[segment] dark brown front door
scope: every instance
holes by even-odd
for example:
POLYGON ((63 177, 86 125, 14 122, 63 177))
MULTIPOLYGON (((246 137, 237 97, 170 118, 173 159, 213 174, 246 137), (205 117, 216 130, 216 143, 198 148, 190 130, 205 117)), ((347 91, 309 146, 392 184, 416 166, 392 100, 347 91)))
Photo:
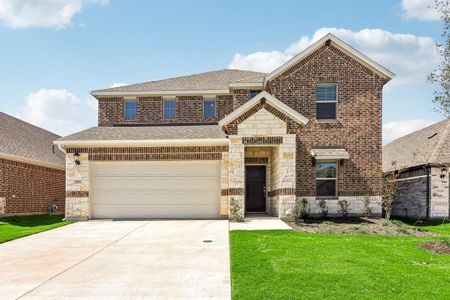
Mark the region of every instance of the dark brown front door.
POLYGON ((245 181, 246 186, 245 201, 245 212, 266 212, 266 166, 246 166, 245 181))

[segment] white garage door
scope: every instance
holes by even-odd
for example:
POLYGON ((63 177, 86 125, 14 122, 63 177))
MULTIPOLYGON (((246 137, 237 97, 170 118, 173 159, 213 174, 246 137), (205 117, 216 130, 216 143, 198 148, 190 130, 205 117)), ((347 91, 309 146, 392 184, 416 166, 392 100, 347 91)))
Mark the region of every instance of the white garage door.
POLYGON ((156 162, 101 162, 93 163, 91 187, 92 195, 91 212, 93 218, 219 218, 220 208, 220 161, 160 161, 156 162))

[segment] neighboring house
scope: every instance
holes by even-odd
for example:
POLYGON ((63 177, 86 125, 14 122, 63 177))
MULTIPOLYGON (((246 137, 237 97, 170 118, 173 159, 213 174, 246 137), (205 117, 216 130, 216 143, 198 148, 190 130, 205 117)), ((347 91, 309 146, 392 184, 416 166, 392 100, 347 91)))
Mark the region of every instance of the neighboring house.
POLYGON ((319 213, 318 201, 326 198, 330 214, 338 214, 338 200, 349 200, 352 214, 362 212, 362 196, 369 196, 374 213, 379 215, 382 137, 382 88, 394 75, 386 69, 332 35, 328 34, 279 68, 268 74, 241 70, 222 70, 95 91, 91 94, 98 99, 98 126, 60 139, 56 142, 67 154, 66 217, 72 219, 107 218, 228 218, 230 201, 233 197, 240 205, 240 214, 262 213, 282 217, 288 215, 297 199, 308 198, 313 213, 319 213))
POLYGON ((450 201, 449 181, 450 157, 450 120, 448 119, 412 133, 398 139, 388 144, 383 147, 383 172, 395 172, 398 179, 396 181, 397 199, 394 204, 393 211, 393 216, 430 218, 439 217, 449 217, 450 211, 449 201, 450 201))
POLYGON ((55 212, 63 212, 65 200, 65 163, 64 154, 52 142, 60 136, 0 112, 0 215, 27 214, 55 212))

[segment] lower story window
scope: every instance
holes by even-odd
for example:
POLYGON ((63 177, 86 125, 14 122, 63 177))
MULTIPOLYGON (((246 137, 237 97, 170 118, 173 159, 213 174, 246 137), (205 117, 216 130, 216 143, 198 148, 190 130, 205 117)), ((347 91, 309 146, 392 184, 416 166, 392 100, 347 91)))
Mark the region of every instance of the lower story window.
POLYGON ((337 162, 316 162, 316 196, 337 196, 337 162))

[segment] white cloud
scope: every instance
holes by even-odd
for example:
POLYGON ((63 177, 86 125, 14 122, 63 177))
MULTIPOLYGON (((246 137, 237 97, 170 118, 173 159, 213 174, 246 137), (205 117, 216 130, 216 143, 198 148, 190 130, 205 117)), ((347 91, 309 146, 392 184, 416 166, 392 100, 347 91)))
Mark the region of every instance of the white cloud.
POLYGON ((83 126, 81 125, 79 108, 81 102, 79 98, 70 92, 64 89, 42 89, 40 90, 29 94, 26 100, 26 105, 18 115, 18 117, 30 123, 48 130, 62 135, 81 130, 83 126))
POLYGON ((400 137, 426 127, 433 124, 434 122, 426 120, 420 119, 411 119, 413 120, 401 121, 394 121, 388 122, 383 125, 383 143, 385 144, 390 142, 400 137))
POLYGON ((114 83, 109 87, 113 88, 123 86, 128 85, 128 83, 118 82, 119 83, 114 83))
POLYGON ((81 11, 86 4, 94 4, 107 5, 110 0, 26 0, 0 0, 0 20, 7 26, 13 28, 23 28, 38 27, 62 29, 71 23, 73 16, 81 11))
POLYGON ((352 31, 348 29, 328 28, 322 28, 315 31, 312 36, 304 36, 283 51, 257 52, 247 55, 235 54, 228 68, 247 69, 265 72, 270 72, 321 38, 329 32, 334 34, 372 59, 386 67, 397 74, 391 84, 409 84, 424 83, 428 74, 439 62, 439 58, 435 48, 435 44, 432 38, 428 37, 420 37, 410 34, 403 34, 393 33, 380 29, 365 29, 358 31, 352 31))
POLYGON ((403 0, 401 4, 402 10, 402 17, 406 19, 417 19, 421 21, 435 21, 440 20, 440 15, 438 11, 434 7, 434 0, 403 0))

